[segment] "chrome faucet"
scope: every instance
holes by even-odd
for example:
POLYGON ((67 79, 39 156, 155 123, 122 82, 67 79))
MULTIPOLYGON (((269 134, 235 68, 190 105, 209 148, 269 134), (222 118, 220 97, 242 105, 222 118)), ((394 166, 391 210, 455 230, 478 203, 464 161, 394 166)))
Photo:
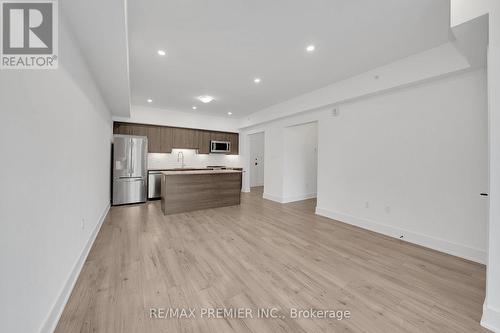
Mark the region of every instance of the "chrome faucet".
POLYGON ((178 153, 177 158, 177 162, 181 162, 181 167, 184 168, 185 166, 184 159, 184 155, 182 151, 178 153))

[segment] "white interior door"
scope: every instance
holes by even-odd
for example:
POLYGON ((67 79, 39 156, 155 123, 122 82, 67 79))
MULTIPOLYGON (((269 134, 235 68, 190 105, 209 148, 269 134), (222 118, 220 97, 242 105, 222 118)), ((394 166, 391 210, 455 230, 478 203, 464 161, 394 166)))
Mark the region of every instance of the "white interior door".
POLYGON ((259 133, 250 135, 250 187, 263 186, 264 184, 264 133, 259 133))

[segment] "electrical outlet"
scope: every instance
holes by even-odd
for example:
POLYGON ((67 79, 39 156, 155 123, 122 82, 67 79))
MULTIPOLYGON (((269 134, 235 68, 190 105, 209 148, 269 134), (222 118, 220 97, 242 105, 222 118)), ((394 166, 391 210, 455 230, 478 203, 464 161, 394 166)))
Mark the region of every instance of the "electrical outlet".
POLYGON ((390 206, 386 206, 385 208, 385 212, 388 214, 390 214, 391 210, 391 207, 390 206))
POLYGON ((339 111, 338 107, 336 107, 332 109, 332 116, 337 117, 339 115, 339 111))
POLYGON ((84 230, 85 228, 85 218, 82 218, 81 223, 81 229, 84 230))
POLYGON ((365 208, 369 208, 369 203, 367 200, 365 203, 365 208))

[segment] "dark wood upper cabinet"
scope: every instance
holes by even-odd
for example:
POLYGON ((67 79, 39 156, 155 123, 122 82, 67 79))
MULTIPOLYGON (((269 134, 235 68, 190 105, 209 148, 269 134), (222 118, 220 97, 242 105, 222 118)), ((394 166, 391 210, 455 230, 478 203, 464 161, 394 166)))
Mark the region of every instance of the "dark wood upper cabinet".
POLYGON ((113 132, 114 134, 131 135, 131 126, 130 124, 120 123, 115 122, 113 128, 113 132))
POLYGON ((231 144, 231 148, 230 146, 231 151, 230 153, 231 155, 235 155, 239 154, 239 135, 236 133, 229 133, 229 140, 231 144))
POLYGON ((173 128, 169 127, 161 127, 160 134, 160 149, 162 153, 171 153, 173 146, 173 128))
POLYGON ((201 154, 209 154, 210 152, 211 131, 206 131, 200 130, 198 136, 198 153, 201 154))
POLYGON ((229 141, 229 135, 230 133, 214 131, 212 132, 211 133, 211 140, 220 141, 229 141))
POLYGON ((141 136, 147 136, 148 134, 148 126, 146 125, 138 124, 134 124, 130 126, 130 135, 141 136))
POLYGON ((198 149, 199 142, 198 141, 198 136, 199 130, 180 128, 173 128, 173 148, 194 149, 198 149))
POLYGON ((148 148, 148 152, 153 153, 163 153, 166 152, 162 150, 161 139, 161 130, 162 128, 158 126, 147 126, 148 148))
POLYGON ((130 123, 115 122, 113 125, 113 133, 118 134, 148 136, 148 151, 152 153, 171 153, 173 148, 186 149, 197 149, 199 154, 210 154, 210 140, 224 141, 228 141, 232 144, 230 154, 239 154, 239 145, 238 141, 239 137, 238 133, 233 133, 182 128, 153 125, 136 124, 130 123))

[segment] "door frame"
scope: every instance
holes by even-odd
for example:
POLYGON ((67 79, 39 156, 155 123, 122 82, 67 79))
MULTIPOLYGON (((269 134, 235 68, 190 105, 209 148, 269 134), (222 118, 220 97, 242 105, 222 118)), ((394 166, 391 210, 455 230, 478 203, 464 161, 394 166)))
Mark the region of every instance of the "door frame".
MULTIPOLYGON (((264 161, 265 159, 265 138, 266 134, 264 129, 258 129, 245 133, 244 138, 246 142, 244 146, 245 150, 246 157, 244 163, 244 169, 247 171, 245 177, 244 184, 242 190, 244 192, 250 192, 251 176, 251 162, 250 158, 251 148, 251 135, 262 134, 264 137, 264 161)), ((264 188, 265 186, 265 163, 264 165, 264 188)), ((243 137, 243 135, 240 136, 243 137)))

